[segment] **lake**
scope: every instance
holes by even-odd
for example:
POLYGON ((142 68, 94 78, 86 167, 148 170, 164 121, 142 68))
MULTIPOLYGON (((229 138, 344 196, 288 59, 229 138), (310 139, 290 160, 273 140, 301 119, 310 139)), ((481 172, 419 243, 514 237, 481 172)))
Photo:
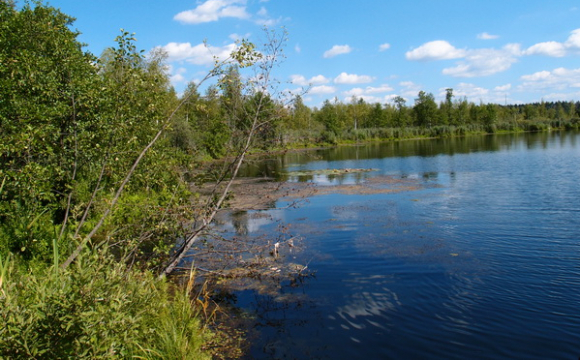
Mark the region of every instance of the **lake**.
POLYGON ((281 282, 278 296, 249 290, 236 293, 236 304, 254 317, 254 335, 249 358, 400 359, 420 358, 431 359, 503 358, 508 359, 577 359, 580 355, 580 134, 576 132, 549 133, 484 136, 447 139, 391 142, 289 153, 249 164, 244 171, 247 176, 267 176, 290 182, 310 182, 326 189, 295 208, 284 208, 287 201, 278 201, 276 209, 264 211, 269 216, 248 216, 245 232, 249 235, 272 234, 282 223, 289 227, 289 234, 303 236, 303 247, 298 251, 284 253, 284 260, 305 264, 316 274, 299 282, 281 282), (376 169, 368 172, 329 174, 311 170, 350 168, 376 169), (341 187, 355 188, 363 183, 378 191, 340 191, 341 187))

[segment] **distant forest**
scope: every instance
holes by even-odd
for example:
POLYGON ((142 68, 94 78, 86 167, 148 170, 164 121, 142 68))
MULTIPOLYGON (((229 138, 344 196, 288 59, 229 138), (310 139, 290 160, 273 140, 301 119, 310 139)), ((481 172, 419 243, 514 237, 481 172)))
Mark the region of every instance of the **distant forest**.
MULTIPOLYGON (((361 98, 354 97, 346 103, 337 98, 326 100, 320 108, 305 106, 301 96, 296 96, 289 105, 268 96, 268 113, 276 114, 275 118, 260 130, 257 145, 264 149, 314 144, 337 144, 343 142, 465 135, 472 133, 484 133, 528 131, 541 131, 554 128, 563 129, 578 128, 580 121, 580 102, 563 101, 510 105, 475 103, 454 96, 453 89, 447 89, 445 100, 437 103, 433 94, 420 91, 411 105, 402 97, 396 96, 390 104, 367 103, 361 98)), ((207 90, 204 96, 198 95, 195 85, 191 84, 184 95, 190 103, 180 116, 180 125, 191 137, 174 142, 182 146, 187 143, 213 157, 218 157, 227 152, 231 138, 244 127, 243 120, 237 123, 231 119, 243 119, 244 108, 252 107, 252 99, 239 91, 233 91, 234 84, 240 84, 243 80, 237 68, 231 67, 226 73, 218 88, 214 87, 207 90), (188 92, 197 92, 192 97, 188 92)))

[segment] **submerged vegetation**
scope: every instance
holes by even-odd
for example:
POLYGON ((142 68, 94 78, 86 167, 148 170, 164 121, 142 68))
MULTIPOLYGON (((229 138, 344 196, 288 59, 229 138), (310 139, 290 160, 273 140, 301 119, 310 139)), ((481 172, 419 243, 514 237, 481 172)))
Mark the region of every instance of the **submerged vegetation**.
MULTIPOLYGON (((326 101, 320 109, 307 108, 300 96, 289 100, 277 95, 271 83, 271 72, 281 57, 286 35, 267 31, 268 41, 260 50, 243 40, 227 60, 218 59, 203 81, 215 80, 201 96, 200 84, 192 84, 179 96, 170 85, 163 51, 156 49, 146 55, 137 49, 135 35, 123 30, 116 40, 116 44, 98 57, 83 50, 76 31, 71 30, 74 19, 39 1, 28 1, 20 7, 10 0, 0 0, 0 319, 0 355, 7 358, 70 357, 210 358, 216 339, 206 322, 209 297, 194 290, 194 280, 182 287, 162 276, 176 273, 192 250, 220 248, 198 238, 206 235, 216 214, 228 204, 231 184, 248 152, 292 147, 383 139, 452 136, 503 131, 533 131, 579 127, 580 103, 562 102, 507 106, 468 103, 467 99, 454 100, 451 88, 445 102, 436 105, 432 95, 420 92, 412 108, 401 98, 395 98, 394 105, 369 104, 360 99, 347 103, 326 101), (234 159, 224 165, 200 170, 202 161, 227 157, 234 159), (216 184, 208 194, 200 194, 203 183, 216 184), (253 67, 261 76, 245 77, 244 70, 253 67)), ((275 244, 288 244, 293 234, 281 234, 275 244)), ((261 245, 260 256, 270 251, 261 245)))

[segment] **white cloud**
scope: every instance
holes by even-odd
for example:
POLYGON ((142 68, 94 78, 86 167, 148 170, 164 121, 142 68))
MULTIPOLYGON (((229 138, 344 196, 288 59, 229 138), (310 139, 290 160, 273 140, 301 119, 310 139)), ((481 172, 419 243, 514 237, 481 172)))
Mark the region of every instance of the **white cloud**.
POLYGON ((319 85, 321 86, 316 86, 311 89, 310 88, 309 94, 315 95, 324 94, 332 94, 336 92, 336 88, 326 85, 319 85))
POLYGON ((302 75, 291 75, 290 78, 291 83, 301 86, 318 85, 325 84, 331 81, 322 75, 319 75, 315 76, 308 80, 302 75))
POLYGON ((576 49, 580 49, 580 29, 576 29, 571 32, 571 34, 565 43, 566 48, 576 49))
POLYGON ((295 74, 290 76, 290 82, 293 84, 301 86, 307 86, 308 84, 308 82, 306 78, 302 75, 299 75, 295 74))
POLYGON ((359 97, 365 94, 364 89, 360 88, 353 88, 353 89, 346 91, 343 94, 348 98, 355 96, 355 97, 359 97))
POLYGON ((309 82, 312 84, 325 84, 331 81, 322 75, 318 75, 313 77, 312 77, 309 82))
POLYGON ((484 32, 477 35, 477 38, 483 40, 491 40, 499 38, 499 36, 497 35, 493 35, 486 32, 484 32))
POLYGON ((386 84, 384 84, 378 87, 368 87, 365 89, 366 93, 370 94, 379 93, 389 92, 394 90, 392 87, 386 84))
POLYGON ((522 83, 518 88, 518 90, 533 91, 539 91, 544 92, 548 90, 555 91, 560 91, 567 90, 571 88, 580 88, 580 68, 576 69, 569 69, 560 67, 562 68, 557 68, 551 71, 544 70, 528 75, 521 76, 522 83))
POLYGON ((352 48, 348 45, 334 45, 331 49, 324 52, 323 57, 326 58, 330 58, 338 55, 345 54, 352 52, 352 48))
POLYGON ((174 71, 170 71, 174 74, 170 76, 170 81, 172 84, 185 83, 187 80, 183 74, 187 73, 187 69, 181 67, 174 71))
POLYGON ((509 91, 512 87, 512 85, 510 84, 505 84, 507 85, 497 86, 494 89, 494 91, 499 92, 505 92, 509 91))
MULTIPOLYGON (((580 51, 580 29, 575 29, 564 43, 553 41, 542 42, 531 46, 523 51, 520 44, 508 44, 500 49, 489 48, 485 49, 457 49, 445 40, 439 40, 426 43, 406 53, 406 59, 411 60, 420 60, 424 61, 437 60, 460 59, 454 66, 443 69, 442 73, 449 76, 466 78, 487 76, 508 70, 512 65, 517 62, 519 57, 529 55, 541 55, 553 57, 562 57, 568 55, 573 51, 580 51)), ((487 33, 480 33, 477 38, 484 39, 491 39, 496 37, 487 33)))
POLYGON ((554 93, 542 94, 542 99, 550 101, 577 101, 580 97, 580 91, 578 92, 558 93, 554 93))
POLYGON ((388 85, 384 84, 379 87, 372 87, 370 86, 363 89, 364 88, 354 88, 350 90, 344 92, 344 95, 348 97, 353 97, 351 96, 360 97, 364 97, 365 95, 369 95, 383 93, 393 91, 394 89, 388 85))
POLYGON ((416 96, 421 91, 423 86, 419 84, 415 84, 414 82, 410 81, 404 81, 399 83, 399 86, 401 86, 401 96, 407 99, 416 96))
POLYGON ((233 51, 237 48, 236 44, 231 44, 220 47, 207 46, 204 44, 200 44, 193 46, 189 42, 185 43, 178 43, 172 42, 162 47, 168 53, 168 61, 185 61, 192 64, 199 65, 210 65, 214 63, 216 57, 220 60, 224 60, 228 58, 233 51))
POLYGON ((443 40, 436 40, 424 44, 406 53, 406 57, 408 60, 421 61, 442 60, 462 58, 466 55, 466 50, 457 49, 448 42, 443 40))
POLYGON ((346 72, 342 72, 341 74, 337 76, 334 80, 334 83, 339 84, 355 84, 368 83, 372 82, 375 78, 365 75, 347 74, 346 72))
POLYGON ((530 81, 532 82, 537 81, 544 80, 550 77, 550 75, 551 75, 549 71, 542 71, 529 75, 525 75, 520 78, 525 81, 530 81))
POLYGON ((470 83, 459 83, 454 89, 454 95, 457 97, 466 97, 472 101, 474 101, 477 99, 485 100, 489 93, 489 90, 475 85, 470 83))
POLYGON ((246 35, 242 35, 235 33, 233 33, 228 36, 231 40, 236 41, 240 41, 243 39, 247 39, 249 38, 251 34, 249 33, 244 34, 246 35))
POLYGON ((536 44, 528 48, 525 52, 526 55, 544 55, 554 57, 562 57, 566 55, 567 49, 565 45, 561 43, 553 41, 545 42, 536 44))
POLYGON ((385 51, 389 49, 390 49, 391 45, 388 43, 384 43, 379 46, 379 51, 385 51))
POLYGON ((563 43, 554 41, 550 41, 538 43, 530 47, 525 51, 525 55, 541 55, 553 57, 563 57, 568 55, 572 52, 580 50, 580 29, 576 29, 571 32, 567 40, 563 43))
POLYGON ((466 55, 464 60, 459 62, 453 67, 443 69, 442 74, 456 77, 476 77, 492 75, 509 69, 513 63, 517 62, 517 58, 521 53, 518 44, 509 44, 500 49, 478 49, 466 51, 466 55))
POLYGON ((193 24, 197 24, 211 22, 219 20, 220 18, 229 17, 241 19, 246 19, 251 16, 246 11, 246 0, 208 0, 199 5, 194 9, 181 12, 174 16, 174 19, 183 23, 193 24))
POLYGON ((297 53, 301 53, 301 48, 299 44, 296 44, 294 48, 295 52, 297 53))

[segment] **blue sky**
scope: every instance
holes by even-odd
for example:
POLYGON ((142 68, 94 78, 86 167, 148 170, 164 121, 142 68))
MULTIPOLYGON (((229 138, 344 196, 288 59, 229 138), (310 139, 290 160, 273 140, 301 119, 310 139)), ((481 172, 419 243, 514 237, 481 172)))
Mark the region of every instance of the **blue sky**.
POLYGON ((285 51, 287 58, 274 74, 287 90, 293 91, 304 86, 310 86, 310 92, 304 96, 307 105, 320 106, 326 98, 350 102, 353 96, 371 102, 389 103, 396 95, 403 96, 411 106, 420 90, 433 93, 438 100, 444 99, 445 88, 453 88, 455 95, 474 102, 523 103, 545 100, 580 100, 580 1, 496 0, 337 1, 321 0, 100 0, 96 1, 52 0, 49 4, 76 18, 74 27, 82 33, 80 40, 88 44, 88 50, 98 56, 106 47, 112 46, 120 28, 136 33, 138 47, 147 51, 161 46, 168 52, 172 83, 181 92, 189 82, 202 78, 211 66, 211 58, 203 44, 205 39, 214 55, 225 55, 234 48, 236 39, 245 38, 257 44, 264 42, 263 27, 287 29, 289 38, 285 51))

